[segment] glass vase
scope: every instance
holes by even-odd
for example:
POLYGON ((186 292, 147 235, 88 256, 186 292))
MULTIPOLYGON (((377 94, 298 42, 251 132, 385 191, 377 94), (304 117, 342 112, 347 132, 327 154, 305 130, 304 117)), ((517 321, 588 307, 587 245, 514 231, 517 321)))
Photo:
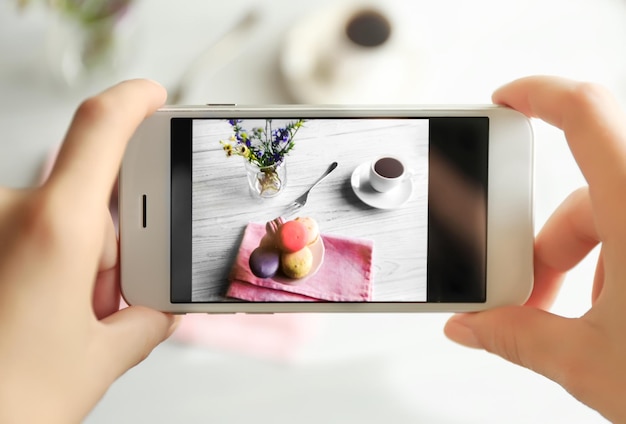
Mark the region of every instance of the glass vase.
POLYGON ((256 196, 262 198, 269 198, 274 197, 281 193, 286 186, 287 180, 287 166, 284 160, 280 162, 269 166, 261 167, 255 164, 245 160, 245 164, 248 182, 251 192, 256 196))
POLYGON ((118 0, 107 7, 107 1, 101 1, 103 10, 96 16, 89 16, 78 6, 74 9, 62 10, 54 16, 49 26, 46 43, 48 69, 54 79, 68 87, 87 86, 95 81, 108 85, 117 80, 120 73, 128 68, 136 53, 135 42, 137 16, 133 4, 134 0, 118 0), (115 6, 111 11, 106 8, 115 6))

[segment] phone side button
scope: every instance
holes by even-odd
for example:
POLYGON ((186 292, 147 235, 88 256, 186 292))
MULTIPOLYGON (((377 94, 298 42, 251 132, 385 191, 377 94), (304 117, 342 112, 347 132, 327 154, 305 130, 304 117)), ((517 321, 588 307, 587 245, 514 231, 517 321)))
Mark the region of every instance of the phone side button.
POLYGON ((206 106, 213 107, 235 107, 238 105, 234 103, 207 103, 206 106))

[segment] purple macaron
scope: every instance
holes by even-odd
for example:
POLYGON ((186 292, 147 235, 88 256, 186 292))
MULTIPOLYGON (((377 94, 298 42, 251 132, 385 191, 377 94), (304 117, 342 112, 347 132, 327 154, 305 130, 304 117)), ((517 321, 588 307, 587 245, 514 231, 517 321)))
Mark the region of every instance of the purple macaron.
POLYGON ((260 278, 271 278, 277 273, 280 266, 280 254, 277 250, 265 247, 258 247, 250 253, 249 264, 251 270, 254 275, 260 278))

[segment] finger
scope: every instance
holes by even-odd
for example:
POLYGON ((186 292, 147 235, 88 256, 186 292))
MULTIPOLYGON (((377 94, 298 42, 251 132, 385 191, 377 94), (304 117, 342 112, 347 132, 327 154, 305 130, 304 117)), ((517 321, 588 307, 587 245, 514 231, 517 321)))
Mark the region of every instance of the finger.
POLYGON ((564 275, 583 259, 600 242, 594 219, 593 211, 588 189, 584 187, 570 194, 556 210, 549 219, 536 237, 534 251, 534 288, 527 305, 543 309, 549 308, 553 302, 560 288, 564 275))
POLYGON ((82 103, 75 115, 62 147, 56 164, 49 179, 49 185, 57 187, 74 200, 73 205, 87 214, 94 206, 107 205, 113 184, 116 177, 127 142, 143 119, 152 113, 165 102, 166 91, 158 84, 148 80, 132 80, 123 82, 82 103))
POLYGON ((452 317, 447 323, 444 329, 446 336, 452 340, 467 347, 480 348, 500 356, 507 360, 535 371, 563 385, 567 385, 569 373, 579 354, 583 349, 585 342, 593 338, 584 323, 571 319, 560 317, 539 309, 518 306, 499 308, 474 314, 459 314, 452 317))
POLYGON ((118 260, 119 256, 119 249, 115 229, 111 217, 107 209, 105 214, 106 228, 104 243, 97 274, 93 288, 89 288, 92 298, 93 310, 98 320, 102 319, 118 311, 121 297, 120 287, 119 266, 118 260))
POLYGON ((602 251, 600 251, 597 262, 596 267, 592 291, 592 306, 596 302, 602 291, 604 286, 604 256, 602 251))
POLYGON ((626 206, 626 199, 623 195, 623 188, 626 183, 626 121, 625 116, 618 103, 604 88, 593 84, 576 82, 560 78, 540 76, 520 79, 497 90, 492 97, 494 102, 512 107, 531 117, 537 117, 564 130, 568 143, 581 170, 589 184, 597 215, 598 221, 602 226, 599 230, 604 242, 609 242, 612 238, 626 240, 626 220, 623 219, 622 212, 626 206))
POLYGON ((156 346, 169 337, 176 328, 179 318, 172 315, 163 313, 147 308, 139 306, 131 306, 115 313, 101 321, 106 325, 106 363, 111 365, 109 372, 113 380, 146 358, 156 346))
POLYGON ((534 283, 531 295, 524 305, 544 310, 549 310, 552 306, 556 298, 564 280, 566 273, 555 270, 537 258, 537 254, 535 252, 534 265, 534 283))
POLYGON ((116 267, 99 272, 96 278, 95 285, 93 291, 93 302, 92 300, 94 314, 99 321, 115 313, 119 310, 121 297, 119 283, 119 269, 116 265, 116 267))
POLYGON ((103 247, 98 270, 102 271, 110 269, 114 267, 118 264, 119 249, 118 245, 117 234, 113 222, 112 217, 108 209, 104 211, 104 216, 105 234, 103 247))

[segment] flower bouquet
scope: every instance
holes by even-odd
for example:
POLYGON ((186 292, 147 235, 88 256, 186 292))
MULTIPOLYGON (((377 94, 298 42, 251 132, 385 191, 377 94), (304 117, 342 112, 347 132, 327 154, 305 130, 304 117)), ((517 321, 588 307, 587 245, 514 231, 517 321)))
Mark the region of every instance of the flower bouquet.
POLYGON ((265 119, 265 127, 256 127, 246 130, 242 125, 243 121, 239 119, 228 120, 233 130, 233 134, 228 141, 219 140, 228 158, 234 155, 243 157, 245 161, 249 184, 252 191, 262 197, 274 197, 286 186, 286 168, 285 157, 294 147, 295 143, 294 138, 299 129, 303 126, 305 120, 292 121, 283 126, 273 127, 271 119, 265 119))

